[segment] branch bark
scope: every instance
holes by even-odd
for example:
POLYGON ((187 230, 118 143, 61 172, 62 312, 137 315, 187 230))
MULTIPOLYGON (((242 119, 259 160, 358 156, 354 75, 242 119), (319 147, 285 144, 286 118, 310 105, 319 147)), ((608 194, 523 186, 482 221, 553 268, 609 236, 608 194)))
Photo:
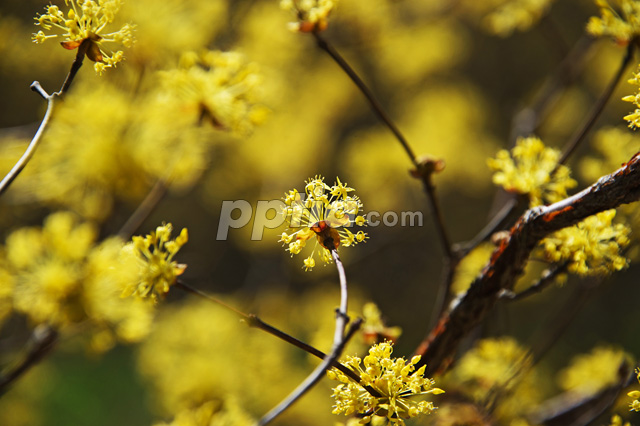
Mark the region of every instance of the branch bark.
POLYGON ((512 291, 516 279, 521 275, 530 253, 541 240, 552 232, 573 225, 590 216, 640 199, 640 153, 637 153, 617 171, 601 178, 594 184, 582 191, 553 205, 536 207, 528 210, 511 229, 509 235, 494 252, 483 272, 472 284, 461 300, 441 316, 438 323, 415 351, 422 356, 420 364, 428 363, 426 371, 427 376, 446 369, 448 362, 454 354, 461 339, 477 325, 481 323, 494 306, 503 290, 512 291))

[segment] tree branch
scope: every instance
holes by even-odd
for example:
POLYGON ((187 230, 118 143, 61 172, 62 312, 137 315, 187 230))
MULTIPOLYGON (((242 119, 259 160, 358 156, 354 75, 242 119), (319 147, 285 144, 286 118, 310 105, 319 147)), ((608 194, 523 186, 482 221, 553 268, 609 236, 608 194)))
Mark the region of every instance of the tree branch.
POLYGON ((371 91, 355 71, 343 57, 339 54, 337 50, 316 31, 312 32, 319 48, 325 52, 334 60, 353 82, 365 97, 376 115, 389 129, 401 145, 415 168, 412 172, 413 176, 421 179, 425 191, 428 197, 431 212, 434 219, 435 225, 441 244, 446 256, 450 259, 453 259, 453 253, 451 247, 451 241, 446 230, 442 213, 435 192, 435 187, 432 181, 432 173, 416 156, 413 150, 404 136, 371 91))
POLYGON ((432 375, 436 370, 446 369, 447 362, 454 354, 461 339, 482 321, 497 301, 502 290, 511 290, 517 278, 522 272, 530 253, 540 240, 551 233, 563 228, 574 225, 587 217, 623 204, 637 201, 640 197, 640 152, 613 174, 602 177, 594 184, 579 193, 552 205, 536 207, 527 211, 512 228, 509 235, 494 252, 489 263, 481 275, 472 284, 462 299, 446 313, 442 315, 437 325, 417 348, 416 353, 422 356, 421 363, 429 362, 426 373, 432 375))
POLYGON ((347 315, 348 297, 347 282, 344 267, 337 252, 334 248, 331 252, 339 274, 341 297, 340 307, 336 312, 336 320, 333 345, 330 354, 326 356, 321 364, 284 400, 277 406, 268 413, 258 422, 258 426, 263 426, 269 423, 286 410, 313 387, 317 384, 324 375, 326 370, 338 359, 344 348, 347 342, 361 326, 362 321, 360 318, 352 323, 346 335, 345 332, 346 325, 349 320, 347 315))
POLYGON ((3 373, 0 377, 0 396, 6 393, 10 386, 14 382, 51 352, 55 346, 58 340, 58 332, 54 329, 45 325, 36 327, 33 331, 31 338, 28 344, 28 350, 26 355, 20 363, 10 370, 3 373))
POLYGON ((82 42, 78 49, 76 56, 60 90, 50 95, 43 89, 38 81, 34 81, 31 85, 31 90, 37 93, 47 101, 47 108, 42 121, 36 133, 29 144, 25 152, 10 171, 0 182, 0 196, 3 194, 32 158, 42 139, 43 134, 50 121, 56 98, 61 97, 68 91, 78 71, 82 65, 85 55, 90 43, 88 39, 82 42))

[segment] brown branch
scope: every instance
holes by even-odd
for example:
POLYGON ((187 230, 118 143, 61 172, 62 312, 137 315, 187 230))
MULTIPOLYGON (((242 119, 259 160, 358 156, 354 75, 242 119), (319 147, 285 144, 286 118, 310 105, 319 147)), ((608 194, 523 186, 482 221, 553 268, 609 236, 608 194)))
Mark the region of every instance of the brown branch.
MULTIPOLYGON (((181 281, 177 281, 174 286, 184 291, 208 301, 219 305, 233 312, 243 318, 246 323, 250 327, 259 329, 304 351, 320 359, 326 359, 326 354, 312 346, 307 344, 263 321, 259 317, 254 314, 247 314, 208 294, 200 290, 190 286, 181 281)), ((358 374, 336 361, 330 365, 349 377, 357 383, 361 380, 358 374)), ((375 396, 381 396, 378 392, 369 386, 365 386, 368 392, 375 396)))
POLYGON ((86 38, 78 48, 76 56, 60 90, 50 95, 43 89, 38 81, 34 81, 30 86, 31 90, 37 93, 47 101, 47 109, 39 127, 24 153, 5 177, 0 182, 0 196, 5 192, 26 166, 33 156, 42 139, 42 136, 50 121, 56 98, 61 97, 68 91, 78 71, 82 65, 86 53, 91 41, 86 38))
POLYGON ((528 136, 536 131, 540 123, 547 115, 550 109, 553 105, 558 93, 570 84, 574 79, 584 64, 587 54, 593 44, 594 38, 585 33, 575 44, 569 53, 559 65, 553 74, 549 77, 538 91, 529 106, 519 111, 512 119, 511 139, 514 143, 518 136, 528 136))
POLYGON ((153 211, 166 194, 167 190, 167 181, 163 179, 158 179, 145 198, 136 209, 119 231, 117 235, 124 239, 129 239, 137 231, 144 221, 153 211))
POLYGON ((348 292, 346 274, 342 263, 336 250, 334 248, 331 252, 338 271, 341 292, 340 303, 340 307, 336 311, 335 329, 332 350, 305 380, 288 396, 279 404, 260 419, 257 426, 263 426, 269 423, 289 408, 299 399, 316 385, 321 379, 325 375, 325 371, 339 358, 346 344, 360 327, 362 323, 361 318, 350 325, 349 331, 345 334, 345 329, 349 319, 347 314, 348 300, 348 292))
POLYGON ((617 71, 610 81, 605 90, 597 101, 593 106, 583 125, 574 133, 565 148, 557 164, 564 164, 579 145, 596 122, 625 72, 633 57, 636 45, 636 41, 632 40, 629 45, 617 71))
POLYGON ((58 340, 58 332, 49 326, 42 325, 35 328, 32 333, 31 339, 28 343, 28 350, 26 355, 20 363, 8 371, 3 373, 0 377, 0 395, 5 394, 12 384, 31 368, 39 362, 53 350, 58 340))
POLYGON ((631 382, 633 369, 625 360, 619 365, 618 372, 618 380, 612 385, 591 396, 584 396, 570 392, 566 392, 543 403, 533 414, 530 419, 532 424, 543 424, 547 426, 581 426, 590 424, 606 410, 614 404, 621 390, 631 382))
POLYGON ((409 143, 372 92, 356 72, 350 65, 329 42, 322 37, 316 30, 312 34, 316 41, 318 47, 329 55, 334 60, 353 82, 365 97, 376 115, 389 129, 401 145, 412 163, 414 167, 413 176, 421 179, 425 191, 428 197, 430 209, 434 220, 437 233, 446 256, 450 259, 453 259, 454 255, 451 248, 451 241, 446 230, 443 217, 435 191, 435 187, 432 181, 432 173, 416 156, 409 143))
POLYGON ((436 371, 446 369, 447 362, 454 354, 461 339, 477 325, 481 323, 496 303, 502 290, 511 290, 518 276, 521 275, 530 253, 541 239, 555 231, 573 225, 590 216, 626 203, 637 201, 640 197, 640 152, 613 174, 602 177, 594 184, 579 193, 552 205, 536 207, 527 211, 512 228, 509 235, 494 252, 489 263, 481 275, 472 284, 461 300, 446 313, 442 315, 437 325, 417 348, 416 353, 422 356, 421 363, 428 363, 426 374, 433 375, 436 371))
POLYGON ((569 265, 569 261, 564 263, 557 265, 550 269, 545 270, 539 280, 526 289, 518 293, 515 293, 509 290, 503 290, 499 296, 503 299, 514 301, 523 299, 530 296, 541 292, 550 285, 553 284, 558 276, 566 271, 569 265))

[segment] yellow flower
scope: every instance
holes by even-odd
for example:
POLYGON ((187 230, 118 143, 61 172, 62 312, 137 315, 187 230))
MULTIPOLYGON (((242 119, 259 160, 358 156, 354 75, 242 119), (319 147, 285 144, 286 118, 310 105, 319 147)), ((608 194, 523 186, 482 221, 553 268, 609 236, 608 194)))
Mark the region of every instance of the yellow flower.
POLYGON ((466 352, 451 372, 450 386, 458 385, 463 394, 478 403, 485 403, 495 390, 502 389, 507 390, 496 409, 496 417, 500 419, 500 424, 513 424, 520 421, 527 415, 527 411, 538 405, 542 396, 540 389, 540 381, 535 371, 531 369, 531 357, 529 352, 514 339, 510 337, 480 339, 472 349, 466 352))
POLYGON ((185 271, 186 265, 178 263, 172 259, 180 249, 188 240, 187 228, 183 228, 179 236, 171 240, 172 224, 163 224, 146 236, 134 236, 131 243, 127 244, 122 250, 122 262, 126 265, 130 265, 130 262, 138 264, 139 268, 129 279, 128 284, 122 293, 122 297, 133 295, 143 298, 150 297, 155 303, 160 295, 161 298, 168 292, 171 285, 175 284, 177 277, 185 271))
MULTIPOLYGON (((640 93, 638 92, 634 95, 629 95, 622 98, 623 101, 630 102, 634 104, 637 107, 635 111, 625 116, 624 119, 628 121, 629 128, 635 129, 640 127, 640 93)), ((640 66, 638 72, 634 73, 633 78, 629 79, 628 83, 636 86, 640 86, 640 66)))
POLYGON ((507 2, 488 15, 486 19, 486 24, 490 31, 495 34, 504 37, 508 36, 516 30, 521 31, 525 31, 529 29, 539 21, 549 9, 554 0, 512 0, 507 2))
MULTIPOLYGON (((626 395, 634 399, 629 403, 630 411, 633 411, 640 412, 640 391, 636 390, 630 392, 626 395)), ((637 378, 640 382, 640 369, 636 369, 637 378)))
POLYGON ((321 31, 327 28, 328 24, 328 17, 338 0, 280 0, 280 7, 285 10, 291 11, 297 18, 297 22, 293 22, 289 24, 289 28, 293 31, 306 32, 321 31))
POLYGON ((348 228, 354 226, 365 226, 365 218, 361 214, 363 204, 357 196, 348 195, 355 189, 349 187, 338 179, 336 184, 331 187, 324 183, 324 178, 317 176, 306 181, 305 192, 306 196, 304 200, 299 192, 295 189, 288 192, 283 199, 285 204, 283 214, 288 226, 287 231, 282 233, 280 241, 288 245, 287 251, 292 255, 299 254, 306 245, 307 241, 315 236, 316 240, 313 251, 304 261, 305 270, 310 271, 315 265, 314 256, 317 250, 321 259, 328 263, 332 261, 331 250, 337 250, 340 245, 347 247, 364 241, 369 237, 362 230, 354 234, 348 228))
POLYGON ((562 389, 586 396, 594 395, 604 389, 617 383, 618 379, 618 371, 622 362, 631 358, 622 350, 607 346, 600 346, 593 349, 590 353, 577 355, 572 360, 569 366, 560 372, 558 381, 562 389))
POLYGON ((600 10, 601 17, 591 17, 587 25, 587 31, 596 36, 608 36, 613 37, 618 44, 626 45, 634 37, 640 34, 640 2, 636 0, 615 0, 621 12, 620 14, 612 7, 607 0, 596 0, 596 3, 600 10))
POLYGON ((200 54, 189 52, 182 55, 180 68, 159 73, 164 87, 184 102, 184 109, 194 111, 194 121, 208 122, 215 128, 231 131, 239 135, 245 135, 251 131, 255 125, 260 124, 264 121, 268 112, 267 108, 257 102, 262 81, 257 64, 247 61, 242 54, 235 52, 207 51, 200 54))
POLYGON ((87 277, 84 284, 83 297, 83 304, 96 329, 90 342, 90 348, 97 353, 103 352, 111 348, 115 343, 116 337, 123 342, 131 343, 140 341, 150 332, 155 310, 152 304, 136 298, 129 298, 123 299, 121 295, 123 290, 129 283, 132 275, 138 271, 136 263, 121 262, 121 253, 124 243, 120 238, 114 237, 104 241, 92 250, 87 261, 87 277))
POLYGON ((9 279, 13 288, 13 306, 16 311, 24 313, 36 324, 47 323, 56 326, 61 326, 84 319, 83 310, 78 300, 86 273, 84 266, 86 258, 93 246, 97 232, 94 226, 88 223, 78 223, 77 218, 73 213, 64 212, 51 214, 46 220, 43 228, 30 227, 18 229, 9 235, 6 242, 4 266, 2 275, 9 279))
POLYGON ((212 401, 206 402, 198 407, 190 409, 185 409, 179 412, 171 423, 158 423, 154 426, 210 426, 214 425, 235 426, 250 426, 256 423, 238 404, 233 398, 225 400, 223 406, 212 401))
POLYGON ((63 32, 59 34, 53 34, 47 35, 42 29, 32 36, 35 43, 42 43, 48 39, 62 37, 61 45, 66 49, 72 50, 78 48, 84 43, 88 43, 86 54, 89 59, 95 62, 94 67, 97 73, 101 74, 107 68, 113 67, 124 58, 123 52, 119 50, 108 54, 104 47, 104 43, 114 43, 129 47, 133 44, 133 26, 129 24, 123 25, 118 31, 109 33, 104 32, 105 27, 112 23, 121 5, 121 0, 101 0, 97 2, 90 0, 65 0, 65 4, 72 6, 65 14, 58 6, 52 5, 45 7, 46 13, 35 18, 37 25, 47 31, 55 29, 63 32))
POLYGON ((611 421, 610 426, 631 426, 630 422, 625 422, 623 425, 623 421, 622 418, 618 415, 613 415, 611 419, 611 421))
POLYGON ((620 250, 629 244, 630 229, 624 224, 611 224, 616 214, 616 210, 609 210, 589 217, 576 225, 556 232, 543 240, 541 244, 546 258, 553 262, 569 262, 568 268, 570 272, 580 275, 601 275, 620 270, 627 266, 628 260, 620 254, 620 250))
POLYGON ((529 195, 531 207, 542 204, 543 200, 551 203, 559 201, 567 196, 567 190, 576 186, 577 182, 570 177, 570 170, 565 166, 561 165, 556 169, 558 159, 560 155, 559 151, 554 149, 545 147, 541 140, 535 137, 519 138, 511 153, 505 150, 498 151, 496 159, 488 159, 488 166, 494 171, 493 182, 497 185, 503 186, 506 191, 529 195))
POLYGON ((404 420, 424 414, 429 414, 437 409, 432 403, 415 397, 431 394, 440 394, 445 391, 434 387, 435 380, 423 377, 426 365, 415 371, 415 366, 420 360, 420 356, 415 356, 407 363, 404 358, 390 358, 393 351, 392 343, 384 342, 373 346, 369 350, 369 355, 362 360, 358 357, 349 357, 344 364, 359 375, 361 379, 360 383, 356 383, 337 369, 333 369, 327 372, 328 378, 342 382, 335 387, 333 395, 335 402, 333 413, 349 415, 354 413, 367 414, 363 419, 363 423, 370 423, 372 415, 386 417, 392 425, 405 425, 404 420), (381 396, 377 397, 370 394, 364 386, 368 386, 376 390, 381 396))

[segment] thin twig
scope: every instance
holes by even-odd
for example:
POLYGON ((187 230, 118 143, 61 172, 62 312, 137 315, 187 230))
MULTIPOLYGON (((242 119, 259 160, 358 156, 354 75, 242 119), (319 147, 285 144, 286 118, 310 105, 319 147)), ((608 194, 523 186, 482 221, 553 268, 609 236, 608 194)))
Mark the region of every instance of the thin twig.
POLYGON ((343 265, 335 249, 331 251, 339 274, 341 297, 340 307, 336 312, 336 319, 333 345, 330 354, 324 358, 323 362, 286 398, 277 406, 268 413, 258 422, 258 426, 263 426, 269 423, 286 410, 313 387, 324 376, 326 369, 330 367, 339 357, 347 342, 359 328, 361 325, 361 320, 352 323, 347 334, 345 336, 345 330, 348 319, 347 313, 348 297, 348 293, 346 276, 343 265))
POLYGON ((536 131, 540 123, 544 118, 553 104, 557 94, 568 85, 569 85, 578 73, 579 69, 584 65, 585 59, 590 48, 593 44, 594 38, 585 33, 576 43, 564 60, 560 64, 556 70, 545 82, 532 101, 529 106, 519 111, 514 117, 512 121, 511 140, 514 144, 518 136, 528 136, 536 131))
POLYGON ((37 93, 47 101, 47 109, 40 125, 36 133, 29 144, 25 152, 10 171, 0 182, 0 196, 6 191, 32 158, 42 139, 42 136, 50 121, 56 98, 61 97, 68 91, 78 71, 82 65, 87 50, 90 42, 88 39, 82 42, 78 49, 76 56, 60 90, 50 95, 43 89, 38 81, 34 81, 31 85, 31 90, 37 93))
POLYGON ((534 358, 534 364, 538 363, 559 340, 592 295, 598 283, 577 287, 567 299, 552 319, 547 322, 548 326, 539 329, 545 332, 539 332, 537 337, 533 339, 535 343, 531 344, 532 351, 534 358))
POLYGON ((39 82, 35 81, 31 86, 32 90, 33 90, 44 96, 47 101, 47 108, 43 119, 37 131, 23 155, 4 178, 0 182, 0 195, 4 194, 11 184, 17 177, 32 158, 42 139, 42 135, 44 132, 50 121, 54 105, 54 95, 48 95, 41 86, 39 82))
MULTIPOLYGON (((195 295, 210 302, 217 304, 239 315, 250 327, 259 329, 304 351, 320 359, 325 359, 327 355, 314 347, 305 343, 267 323, 254 314, 247 314, 208 294, 202 291, 192 287, 178 280, 174 286, 182 290, 195 295)), ((330 366, 336 368, 356 382, 359 383, 361 379, 357 373, 335 360, 330 366)), ((375 396, 381 396, 378 392, 369 386, 364 386, 367 391, 375 396)))
POLYGON ((632 40, 629 45, 617 71, 596 103, 592 108, 584 123, 572 136, 565 148, 557 164, 564 164, 579 145, 596 122, 625 72, 633 57, 636 41, 632 40))
POLYGON ((407 140, 398 128, 372 92, 360 77, 344 58, 339 53, 335 48, 316 31, 312 32, 319 48, 328 54, 340 67, 348 76, 366 98, 374 112, 378 117, 390 130, 401 145, 418 173, 414 174, 422 180, 424 188, 429 200, 430 207, 440 241, 446 256, 449 258, 453 258, 450 239, 448 235, 441 210, 435 192, 435 188, 431 177, 432 173, 419 173, 424 169, 407 140))
POLYGON ((509 290, 505 290, 500 293, 499 297, 511 301, 521 300, 527 297, 541 292, 550 285, 554 283, 555 279, 561 274, 565 272, 569 266, 569 262, 565 262, 550 269, 545 270, 539 280, 525 290, 524 290, 519 293, 515 293, 509 290))
POLYGON ((32 367, 42 360, 54 347, 58 340, 58 334, 56 330, 46 325, 42 325, 35 328, 32 333, 31 340, 28 344, 29 348, 27 354, 21 362, 13 368, 0 376, 0 396, 7 392, 11 384, 19 378, 32 367))
POLYGON ((512 195, 506 202, 497 213, 490 221, 473 239, 466 243, 454 246, 454 250, 461 259, 483 242, 488 240, 495 232, 504 228, 509 221, 510 217, 516 210, 519 204, 518 198, 512 195))
POLYGON ((166 194, 167 190, 167 182, 163 179, 158 179, 147 195, 122 227, 117 235, 124 239, 128 239, 135 233, 145 220, 157 206, 166 194))

